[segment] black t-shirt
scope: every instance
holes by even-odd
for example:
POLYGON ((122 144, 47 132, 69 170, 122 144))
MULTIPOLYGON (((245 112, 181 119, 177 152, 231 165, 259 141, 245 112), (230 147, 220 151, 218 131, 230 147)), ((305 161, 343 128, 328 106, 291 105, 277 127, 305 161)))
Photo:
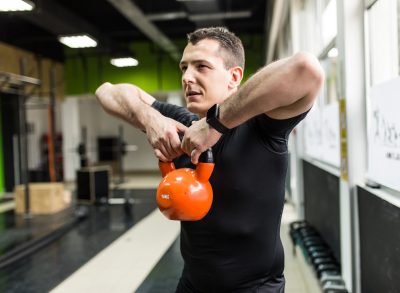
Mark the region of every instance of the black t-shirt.
MULTIPOLYGON (((303 114, 289 119, 277 120, 261 114, 230 130, 212 147, 215 165, 210 181, 213 189, 213 204, 208 214, 201 221, 181 222, 181 252, 185 262, 183 276, 200 292, 228 292, 253 286, 261 279, 282 275, 284 266, 284 255, 279 235, 281 217, 284 203, 285 183, 288 161, 287 143, 290 132, 307 114, 303 114)), ((179 121, 187 126, 198 117, 184 108, 156 101, 152 106, 166 116, 179 121)), ((176 167, 186 167, 190 160, 186 155, 175 161, 176 167)))

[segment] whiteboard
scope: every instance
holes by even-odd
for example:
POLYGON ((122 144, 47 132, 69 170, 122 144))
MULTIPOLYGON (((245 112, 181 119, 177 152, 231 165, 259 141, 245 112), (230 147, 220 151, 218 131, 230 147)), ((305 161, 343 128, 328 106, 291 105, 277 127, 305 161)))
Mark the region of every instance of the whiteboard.
POLYGON ((319 159, 321 158, 322 145, 321 112, 318 106, 314 106, 304 120, 303 124, 304 144, 304 148, 305 154, 311 157, 319 159))
POLYGON ((400 98, 400 77, 391 80, 372 87, 370 93, 370 99, 368 137, 368 177, 374 181, 393 189, 400 190, 400 98))
POLYGON ((315 106, 309 113, 304 121, 303 127, 304 139, 304 147, 306 155, 324 162, 339 168, 340 166, 340 146, 339 113, 339 105, 335 102, 321 107, 315 106))

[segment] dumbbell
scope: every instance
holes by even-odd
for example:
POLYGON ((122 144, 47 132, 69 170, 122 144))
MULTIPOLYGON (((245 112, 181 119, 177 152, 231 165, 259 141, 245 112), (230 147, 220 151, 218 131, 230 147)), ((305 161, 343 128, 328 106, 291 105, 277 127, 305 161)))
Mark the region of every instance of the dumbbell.
POLYGON ((295 221, 290 223, 289 225, 290 229, 290 231, 294 230, 298 230, 299 228, 308 226, 308 223, 304 220, 298 220, 300 221, 295 221))
POLYGON ((309 255, 310 256, 311 256, 313 252, 330 252, 330 250, 325 244, 321 244, 321 245, 310 246, 307 250, 307 251, 309 255))
POLYGON ((298 239, 298 244, 301 245, 306 248, 310 246, 323 245, 324 243, 323 239, 318 235, 315 234, 313 235, 300 236, 298 239))
POLYGON ((319 280, 320 280, 321 286, 325 285, 325 283, 332 281, 342 281, 342 277, 339 272, 335 271, 330 271, 332 272, 327 271, 322 273, 319 280))
POLYGON ((311 253, 310 252, 310 257, 312 260, 316 258, 325 257, 329 257, 331 256, 331 252, 328 250, 324 251, 315 251, 311 253))
POLYGON ((320 238, 309 238, 307 239, 300 244, 303 246, 304 246, 308 253, 309 249, 315 248, 316 247, 320 247, 325 245, 325 242, 320 238))
POLYGON ((321 279, 321 275, 324 274, 336 275, 340 276, 341 275, 340 270, 326 270, 328 271, 323 271, 322 274, 317 278, 321 279))
POLYGON ((325 257, 321 258, 316 258, 311 261, 314 269, 320 277, 321 272, 325 270, 338 269, 339 269, 339 265, 337 261, 334 258, 330 257, 325 257))
POLYGON ((348 292, 343 281, 341 282, 329 282, 324 285, 322 289, 323 291, 323 293, 348 293, 348 292))
POLYGON ((340 280, 336 281, 332 281, 324 282, 326 283, 322 286, 322 290, 324 293, 331 292, 339 292, 347 292, 347 290, 343 280, 340 280))
POLYGON ((289 230, 289 234, 292 242, 293 248, 293 255, 296 255, 296 251, 295 246, 298 242, 301 237, 300 230, 303 229, 307 230, 309 228, 309 224, 304 220, 299 220, 301 221, 295 221, 289 224, 290 229, 289 230))
POLYGON ((345 289, 339 288, 331 288, 333 289, 328 288, 327 290, 323 291, 323 293, 347 293, 349 292, 345 289))
POLYGON ((306 233, 311 229, 313 229, 307 224, 302 225, 298 224, 299 225, 292 225, 292 226, 289 233, 292 239, 293 243, 295 242, 295 238, 296 240, 298 237, 302 237, 305 235, 302 233, 306 233))
POLYGON ((322 244, 318 245, 308 246, 306 249, 306 255, 308 262, 313 263, 313 262, 316 258, 327 257, 331 257, 331 252, 329 248, 324 244, 322 244))
POLYGON ((340 273, 340 268, 337 264, 333 264, 334 263, 330 264, 320 264, 315 268, 318 278, 320 278, 322 273, 325 272, 336 272, 340 273))
POLYGON ((297 238, 296 238, 298 243, 303 243, 308 240, 320 240, 322 239, 320 235, 319 235, 317 231, 313 230, 309 230, 307 231, 300 231, 297 238))
POLYGON ((302 238, 309 236, 317 236, 319 235, 318 231, 314 228, 310 226, 311 227, 304 227, 299 229, 298 232, 299 236, 302 238))
POLYGON ((323 257, 319 258, 314 258, 312 261, 314 267, 316 267, 321 264, 330 264, 332 263, 337 265, 338 264, 336 260, 332 257, 323 257))

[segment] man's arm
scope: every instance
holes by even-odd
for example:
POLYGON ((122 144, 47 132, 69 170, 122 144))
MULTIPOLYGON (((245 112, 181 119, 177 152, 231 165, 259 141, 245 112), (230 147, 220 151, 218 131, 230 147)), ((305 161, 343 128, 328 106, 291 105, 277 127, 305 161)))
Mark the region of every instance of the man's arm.
POLYGON ((182 153, 180 145, 179 133, 184 133, 187 127, 178 122, 162 115, 150 106, 156 99, 136 86, 128 84, 120 84, 114 85, 110 83, 103 83, 96 91, 96 96, 98 100, 107 113, 122 119, 126 121, 146 133, 149 142, 154 149, 155 154, 161 161, 170 161, 182 153))
POLYGON ((234 94, 221 105, 220 110, 220 121, 229 128, 235 127, 255 116, 264 113, 270 117, 276 119, 285 119, 293 117, 303 113, 311 108, 323 82, 323 71, 317 59, 313 56, 307 53, 298 53, 293 56, 277 61, 266 66, 259 71, 254 75, 234 94))
MULTIPOLYGON (((253 117, 263 113, 274 119, 284 119, 293 117, 305 112, 311 108, 323 82, 323 71, 317 59, 308 53, 298 53, 293 56, 277 61, 263 68, 250 78, 243 85, 240 89, 220 105, 220 122, 229 128, 233 128, 253 117)), ((221 136, 219 132, 209 126, 203 118, 189 128, 185 135, 182 145, 184 152, 192 156, 192 163, 197 163, 199 155, 218 141, 221 136)))

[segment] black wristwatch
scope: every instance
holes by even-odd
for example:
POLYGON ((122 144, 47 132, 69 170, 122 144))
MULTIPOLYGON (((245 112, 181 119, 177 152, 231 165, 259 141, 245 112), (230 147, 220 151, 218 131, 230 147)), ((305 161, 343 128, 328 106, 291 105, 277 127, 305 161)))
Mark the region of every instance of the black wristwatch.
POLYGON ((207 112, 206 117, 206 121, 208 124, 219 132, 223 134, 227 132, 229 129, 220 122, 219 119, 220 109, 218 104, 214 104, 207 112))

